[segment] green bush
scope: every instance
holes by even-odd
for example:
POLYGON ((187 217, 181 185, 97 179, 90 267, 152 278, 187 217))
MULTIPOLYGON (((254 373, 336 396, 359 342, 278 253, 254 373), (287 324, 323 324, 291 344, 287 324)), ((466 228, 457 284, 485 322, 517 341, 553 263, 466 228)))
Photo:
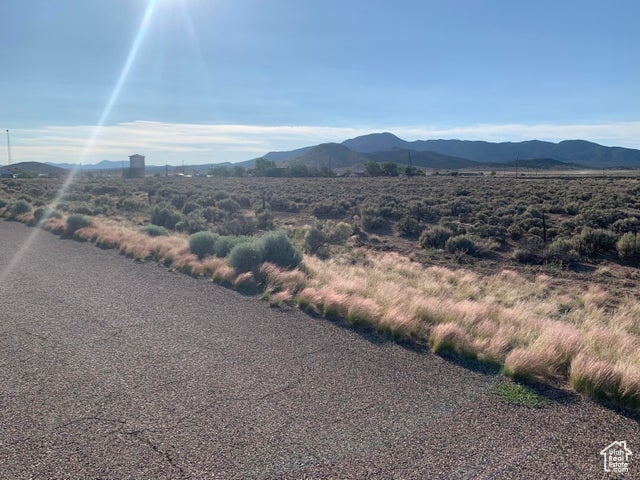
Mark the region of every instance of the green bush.
POLYGON ((214 254, 214 246, 217 239, 218 235, 208 231, 200 231, 189 236, 189 243, 190 251, 198 256, 199 259, 202 259, 206 256, 214 254))
POLYGON ((336 223, 331 220, 328 220, 323 227, 322 231, 330 243, 339 244, 344 244, 349 238, 353 233, 353 226, 345 222, 340 222, 336 223))
POLYGON ((557 238, 544 251, 544 259, 549 262, 560 263, 568 265, 577 262, 579 258, 579 256, 573 247, 571 240, 563 238, 557 238))
POLYGON ((201 231, 205 229, 207 224, 206 220, 198 211, 194 211, 183 217, 183 219, 175 224, 175 229, 178 231, 186 232, 190 234, 195 233, 201 231))
POLYGON ((385 219, 380 214, 380 212, 374 209, 365 209, 362 213, 361 218, 362 226, 365 231, 374 231, 379 230, 385 227, 387 223, 385 219))
POLYGON ((574 239, 574 248, 580 252, 589 255, 604 253, 610 250, 615 246, 617 239, 616 235, 612 231, 601 229, 595 229, 588 227, 584 227, 579 236, 574 239))
POLYGON ((187 201, 184 205, 182 209, 182 213, 186 215, 195 211, 199 209, 200 205, 197 203, 193 201, 187 201))
POLYGON ((170 207, 165 207, 155 206, 152 212, 151 219, 152 224, 165 227, 171 230, 175 229, 177 223, 181 221, 181 216, 179 212, 174 209, 170 207))
POLYGON ((263 257, 262 261, 268 261, 285 268, 292 268, 297 266, 302 259, 302 255, 295 247, 287 235, 283 230, 278 230, 266 234, 259 239, 258 244, 262 251, 263 257))
POLYGON ((7 206, 8 202, 5 200, 0 198, 0 208, 3 208, 7 206))
POLYGON ((230 198, 226 198, 226 199, 219 201, 216 206, 221 209, 227 212, 232 213, 238 212, 241 208, 240 204, 236 201, 230 198))
POLYGON ((235 246, 244 243, 251 241, 251 237, 242 236, 238 236, 228 235, 226 236, 219 236, 214 243, 213 252, 216 256, 221 258, 226 257, 235 246))
POLYGON ((82 204, 73 209, 73 213, 75 213, 83 215, 92 215, 95 213, 94 212, 89 206, 82 204))
POLYGON ((313 254, 317 253, 327 240, 324 234, 319 229, 314 227, 309 230, 305 233, 304 240, 304 250, 308 253, 313 254))
POLYGON ((23 200, 18 200, 10 206, 9 210, 12 216, 15 216, 31 212, 32 207, 27 201, 23 200))
POLYGON ((233 247, 229 254, 228 263, 239 272, 256 271, 262 263, 263 259, 263 253, 259 245, 255 242, 244 242, 233 247))
POLYGON ((447 241, 453 234, 451 230, 445 227, 438 225, 425 228, 420 235, 419 240, 420 245, 424 248, 435 248, 440 249, 444 248, 447 241))
POLYGON ((47 207, 40 207, 33 211, 36 222, 44 221, 50 218, 61 218, 61 213, 57 211, 47 207))
POLYGON ((263 230, 268 230, 273 229, 274 225, 274 217, 270 210, 264 210, 256 215, 257 227, 263 230))
POLYGON ((82 228, 87 227, 91 225, 91 220, 85 216, 78 214, 73 214, 67 217, 65 232, 65 236, 72 237, 76 231, 82 228))
POLYGON ((409 215, 405 215, 397 222, 396 227, 397 230, 400 235, 405 237, 414 238, 418 237, 421 233, 421 224, 414 217, 409 215))
POLYGON ((637 235, 631 232, 627 232, 620 238, 616 244, 616 248, 618 255, 621 259, 627 259, 631 258, 635 256, 639 253, 639 248, 637 235))
POLYGON ((445 244, 445 248, 448 252, 453 253, 462 252, 467 254, 472 255, 476 252, 476 245, 472 239, 466 235, 459 235, 454 237, 450 237, 445 244))
POLYGON ((245 216, 239 214, 234 218, 227 221, 218 226, 218 232, 222 235, 249 236, 253 234, 256 228, 256 222, 254 218, 245 216))
POLYGON ((519 248, 515 249, 512 255, 512 259, 519 263, 523 264, 536 265, 542 263, 542 259, 536 254, 530 250, 525 248, 519 248))
POLYGON ((162 236, 166 236, 169 235, 169 231, 164 227, 156 225, 148 225, 142 229, 145 233, 152 237, 162 236))
POLYGON ((226 213, 222 210, 214 206, 210 206, 203 210, 203 215, 206 220, 213 223, 226 219, 226 213))

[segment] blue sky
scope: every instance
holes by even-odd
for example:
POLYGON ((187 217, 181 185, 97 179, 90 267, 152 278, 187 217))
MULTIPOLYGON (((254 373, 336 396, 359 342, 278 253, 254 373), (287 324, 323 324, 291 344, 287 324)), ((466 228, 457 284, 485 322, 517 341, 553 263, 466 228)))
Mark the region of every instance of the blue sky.
POLYGON ((640 148, 640 64, 638 60, 640 4, 635 1, 535 1, 468 1, 200 0, 5 0, 0 3, 0 129, 10 129, 13 161, 96 162, 103 159, 120 160, 132 153, 146 154, 149 163, 201 163, 245 160, 273 150, 285 150, 327 141, 337 141, 373 131, 390 131, 405 139, 455 138, 499 141, 585 139, 605 144, 640 148))

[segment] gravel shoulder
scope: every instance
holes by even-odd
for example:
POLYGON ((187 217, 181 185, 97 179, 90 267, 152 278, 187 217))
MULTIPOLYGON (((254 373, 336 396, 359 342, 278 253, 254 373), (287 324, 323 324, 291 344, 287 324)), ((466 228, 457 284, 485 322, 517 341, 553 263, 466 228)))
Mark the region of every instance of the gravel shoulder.
POLYGON ((539 410, 503 404, 490 388, 502 378, 454 364, 432 354, 413 351, 393 343, 369 337, 297 311, 270 309, 265 303, 211 283, 174 273, 152 263, 137 263, 114 252, 68 240, 13 222, 0 221, 0 450, 0 478, 465 478, 472 479, 557 478, 640 478, 640 431, 638 416, 605 408, 568 392, 551 392, 552 404, 539 410), (600 450, 615 440, 625 440, 633 453, 630 472, 619 476, 604 473, 600 450))

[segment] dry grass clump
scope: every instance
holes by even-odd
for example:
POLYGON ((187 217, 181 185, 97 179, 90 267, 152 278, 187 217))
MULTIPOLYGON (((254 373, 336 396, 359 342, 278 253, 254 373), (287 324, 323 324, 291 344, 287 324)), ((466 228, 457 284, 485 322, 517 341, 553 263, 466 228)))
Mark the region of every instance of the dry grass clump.
POLYGON ((558 383, 569 382, 578 390, 593 396, 603 396, 633 406, 640 394, 640 307, 635 298, 617 298, 602 288, 594 286, 587 289, 554 285, 550 277, 540 274, 532 281, 510 270, 483 277, 473 272, 436 267, 425 268, 395 253, 357 252, 364 259, 355 262, 339 257, 323 261, 315 257, 305 257, 304 264, 308 272, 307 285, 297 296, 297 302, 303 309, 332 318, 338 316, 352 323, 368 325, 397 337, 428 340, 435 352, 450 352, 502 364, 507 375, 521 379, 558 383))
POLYGON ((628 365, 622 365, 603 360, 597 360, 584 353, 580 353, 572 362, 569 380, 575 390, 597 398, 612 400, 619 404, 633 408, 640 408, 640 375, 628 365))
MULTIPOLYGON (((576 390, 591 396, 609 399, 634 408, 640 408, 640 304, 634 296, 616 297, 603 288, 557 285, 548 276, 540 275, 531 280, 513 271, 505 270, 493 275, 484 276, 464 269, 454 270, 442 267, 425 267, 396 253, 377 253, 361 250, 324 260, 311 256, 305 257, 301 268, 289 270, 264 262, 258 272, 239 273, 222 258, 206 257, 202 260, 190 251, 187 237, 178 235, 153 237, 118 224, 93 220, 92 224, 75 231, 76 238, 94 242, 105 248, 117 248, 124 254, 140 260, 154 259, 185 273, 209 277, 215 282, 254 292, 260 284, 265 285, 265 298, 274 306, 293 301, 303 310, 332 320, 341 319, 353 325, 376 329, 395 337, 429 344, 436 353, 449 353, 502 364, 505 375, 520 379, 557 383, 567 382, 576 390)), ((66 218, 48 218, 41 226, 57 233, 65 233, 66 218)))
POLYGON ((253 293, 258 291, 258 283, 254 276, 252 272, 243 272, 238 275, 233 281, 233 286, 238 290, 249 293, 253 293))
POLYGON ((49 218, 42 224, 42 228, 58 235, 62 235, 64 233, 66 226, 66 219, 62 218, 49 218))
POLYGON ((265 279, 266 286, 265 291, 272 292, 287 291, 293 296, 305 287, 307 279, 305 274, 300 270, 289 270, 281 268, 272 263, 266 262, 262 264, 259 272, 265 279))
POLYGON ((461 356, 475 357, 478 353, 473 346, 473 341, 469 335, 458 325, 451 322, 439 324, 433 327, 429 336, 429 343, 435 353, 455 353, 461 356))

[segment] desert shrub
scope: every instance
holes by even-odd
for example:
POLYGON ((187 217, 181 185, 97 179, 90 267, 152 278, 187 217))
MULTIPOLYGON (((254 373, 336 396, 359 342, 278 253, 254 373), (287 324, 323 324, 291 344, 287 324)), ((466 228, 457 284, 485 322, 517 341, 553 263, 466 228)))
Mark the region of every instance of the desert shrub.
POLYGON ((574 238, 574 248, 580 252, 589 255, 604 253, 610 250, 615 246, 617 238, 613 232, 602 229, 595 229, 588 227, 584 227, 579 236, 574 238))
POLYGON ((616 248, 618 255, 621 259, 628 259, 635 256, 639 253, 639 248, 637 235, 631 232, 627 232, 618 240, 616 244, 616 248))
POLYGON ((273 211, 288 212, 298 212, 299 208, 297 204, 284 197, 275 196, 269 199, 269 203, 273 211))
POLYGON ((304 238, 304 250, 308 253, 313 254, 317 253, 322 246, 326 243, 326 238, 322 231, 317 228, 313 227, 306 232, 304 238))
POLYGON ((187 201, 184 205, 182 209, 182 213, 186 215, 199 209, 200 208, 199 204, 193 201, 187 201))
POLYGON ((227 215, 223 210, 214 206, 208 206, 202 213, 205 219, 209 222, 213 223, 224 220, 227 215))
POLYGON ((386 220, 381 216, 377 210, 373 209, 365 209, 362 211, 361 220, 362 226, 365 231, 373 231, 383 229, 386 225, 386 220))
POLYGON ((287 235, 283 230, 278 230, 266 234, 260 238, 259 243, 263 256, 262 261, 267 261, 285 268, 292 268, 297 266, 302 259, 302 255, 295 247, 287 235))
POLYGON ((83 215, 77 214, 73 214, 68 216, 66 221, 65 236, 72 237, 75 232, 80 229, 87 227, 91 225, 91 220, 83 215))
POLYGON ((424 248, 435 248, 440 249, 444 248, 447 241, 452 235, 452 231, 445 227, 438 225, 428 227, 420 234, 419 241, 420 245, 424 248))
POLYGON ((218 232, 222 235, 250 235, 254 233, 256 229, 256 221, 254 218, 241 215, 225 222, 218 226, 218 232))
POLYGON ((173 206, 174 207, 179 210, 181 210, 186 202, 187 198, 185 195, 179 194, 175 194, 171 196, 170 201, 173 206))
POLYGON ((264 230, 268 230, 273 229, 274 225, 274 217, 270 210, 264 210, 256 215, 256 223, 257 227, 264 230))
POLYGON ((200 231, 189 236, 189 243, 190 251, 198 256, 199 259, 202 259, 206 256, 214 254, 214 246, 217 239, 218 235, 208 231, 200 231))
POLYGON ((344 244, 353 233, 353 227, 349 224, 345 222, 340 222, 336 223, 330 220, 328 220, 323 227, 322 232, 330 243, 339 244, 344 244))
POLYGON ((84 204, 81 204, 72 209, 72 212, 77 214, 84 215, 93 215, 94 213, 93 209, 91 209, 88 205, 84 204))
POLYGON ((445 248, 448 252, 453 253, 462 252, 467 254, 472 255, 476 252, 476 244, 469 236, 465 235, 459 235, 454 237, 450 237, 445 244, 445 248))
POLYGON ((127 198, 122 201, 122 207, 124 211, 131 212, 143 211, 148 207, 148 203, 138 198, 127 198))
POLYGON ((176 223, 175 228, 176 230, 186 232, 191 234, 192 233, 198 232, 206 228, 207 223, 205 218, 197 212, 192 212, 184 217, 180 222, 176 223))
POLYGON ((235 194, 230 197, 235 201, 243 208, 251 208, 251 199, 246 195, 239 195, 235 194))
POLYGON ((32 206, 27 201, 23 200, 18 200, 10 206, 9 209, 11 215, 14 216, 31 212, 32 206))
POLYGON ((557 238, 549 245, 548 245, 544 251, 544 257, 546 261, 556 263, 569 264, 577 262, 579 256, 573 247, 573 243, 569 240, 564 238, 557 238))
POLYGON ((541 257, 530 250, 526 248, 519 248, 515 249, 512 255, 512 259, 519 263, 524 264, 536 265, 542 263, 541 257))
POLYGON ((417 237, 421 232, 421 225, 414 217, 409 215, 404 215, 396 224, 396 228, 399 234, 402 236, 413 238, 417 237))
POLYGON ((93 195, 103 195, 110 194, 115 195, 120 194, 120 188, 116 186, 104 185, 97 185, 99 186, 94 186, 89 189, 93 195))
POLYGON ((522 236, 524 233, 524 231, 522 227, 519 223, 514 223, 507 228, 507 234, 511 239, 515 240, 519 240, 522 236))
POLYGON ((325 201, 320 203, 316 204, 312 207, 312 212, 315 216, 320 217, 338 217, 343 216, 345 212, 343 206, 339 204, 325 201))
POLYGON ((167 228, 171 230, 175 229, 176 225, 182 218, 179 212, 174 209, 170 207, 165 207, 157 206, 153 209, 150 221, 152 224, 162 226, 167 228))
POLYGON ((251 241, 251 238, 244 236, 219 236, 215 241, 213 249, 213 253, 218 257, 222 258, 227 256, 232 249, 238 244, 245 243, 251 241))
POLYGON ((5 200, 0 198, 0 208, 3 208, 7 206, 8 202, 5 200))
POLYGON ((40 207, 33 211, 35 222, 39 222, 51 218, 61 218, 62 214, 55 210, 45 207, 40 207))
POLYGON ((166 236, 169 235, 169 231, 164 227, 156 225, 148 225, 141 230, 152 237, 162 236, 166 236))
POLYGON ((255 242, 247 242, 238 244, 230 251, 228 259, 228 264, 237 270, 237 271, 242 272, 256 271, 262 263, 263 254, 259 245, 255 242))
POLYGON ((640 229, 640 220, 636 217, 628 217, 626 218, 617 220, 611 225, 611 229, 615 232, 619 233, 632 232, 638 232, 640 229))
POLYGON ((216 206, 221 209, 225 211, 230 213, 234 213, 238 212, 241 208, 240 204, 236 201, 230 198, 226 198, 219 201, 216 206))

